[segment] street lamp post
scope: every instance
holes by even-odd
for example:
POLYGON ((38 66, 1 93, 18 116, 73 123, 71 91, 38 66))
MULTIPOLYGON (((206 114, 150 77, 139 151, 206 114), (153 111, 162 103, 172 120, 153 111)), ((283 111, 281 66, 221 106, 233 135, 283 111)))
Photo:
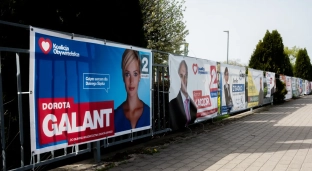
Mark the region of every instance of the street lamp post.
POLYGON ((185 39, 181 42, 181 46, 183 43, 184 47, 183 52, 184 56, 187 56, 188 54, 188 47, 189 43, 186 42, 185 39))
POLYGON ((229 31, 225 31, 223 32, 227 32, 227 63, 228 65, 228 61, 229 49, 229 31))
POLYGON ((184 42, 184 56, 187 56, 188 54, 188 45, 190 45, 186 42, 184 42))

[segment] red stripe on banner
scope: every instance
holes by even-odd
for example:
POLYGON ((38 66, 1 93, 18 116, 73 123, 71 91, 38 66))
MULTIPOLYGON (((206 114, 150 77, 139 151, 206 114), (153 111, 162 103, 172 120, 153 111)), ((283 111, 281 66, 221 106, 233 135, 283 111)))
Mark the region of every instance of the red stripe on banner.
POLYGON ((68 145, 90 141, 103 138, 109 136, 114 135, 114 101, 97 102, 79 103, 74 103, 73 98, 38 98, 38 135, 39 141, 41 145, 53 143, 60 141, 68 140, 68 145))
POLYGON ((201 112, 197 113, 196 116, 197 118, 201 117, 205 117, 206 116, 211 115, 217 112, 219 110, 216 108, 208 110, 201 112))
POLYGON ((209 107, 211 107, 211 100, 209 95, 202 96, 202 90, 194 90, 193 93, 194 101, 197 107, 197 109, 201 109, 209 107))

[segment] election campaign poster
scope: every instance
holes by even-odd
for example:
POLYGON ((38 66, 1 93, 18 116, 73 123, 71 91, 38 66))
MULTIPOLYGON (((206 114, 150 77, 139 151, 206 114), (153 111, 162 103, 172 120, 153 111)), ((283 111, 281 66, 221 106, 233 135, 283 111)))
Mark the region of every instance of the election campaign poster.
POLYGON ((293 97, 299 97, 299 87, 298 78, 294 77, 291 78, 292 82, 292 93, 293 97))
POLYGON ((280 74, 280 80, 284 83, 286 87, 287 93, 285 96, 285 100, 291 99, 292 97, 292 88, 291 77, 284 75, 280 74))
POLYGON ((265 97, 269 97, 273 96, 276 90, 276 86, 275 73, 273 72, 268 72, 266 71, 265 73, 266 77, 266 81, 267 87, 265 88, 267 88, 266 92, 267 92, 265 97))
POLYGON ((303 94, 308 95, 310 92, 309 81, 308 80, 304 80, 305 82, 305 87, 304 85, 305 89, 305 93, 303 94))
POLYGON ((264 98, 262 104, 259 98, 259 105, 267 104, 272 102, 273 101, 273 97, 274 93, 276 90, 276 86, 275 73, 273 72, 266 72, 268 71, 264 72, 263 83, 264 98))
POLYGON ((117 136, 151 128, 151 51, 149 50, 84 38, 74 37, 67 35, 31 27, 30 32, 30 81, 29 85, 30 93, 30 115, 31 149, 36 154, 67 147, 117 136))
POLYGON ((246 81, 245 76, 245 68, 243 67, 236 66, 224 64, 221 64, 220 67, 220 94, 222 101, 221 99, 222 108, 221 106, 222 112, 222 114, 225 114, 229 113, 246 109, 245 94, 245 85, 246 81))
POLYGON ((306 88, 305 84, 305 80, 303 79, 301 79, 302 91, 301 95, 304 96, 304 95, 306 91, 306 89, 304 88, 306 88))
POLYGON ((169 100, 169 110, 170 124, 172 129, 175 130, 189 125, 198 122, 217 116, 218 106, 217 97, 218 99, 218 90, 217 71, 216 62, 207 60, 188 57, 169 55, 169 73, 170 77, 169 100))
POLYGON ((300 78, 298 78, 299 90, 299 96, 303 96, 304 94, 304 80, 300 78))
POLYGON ((248 68, 248 78, 247 76, 248 89, 247 87, 248 93, 247 108, 249 108, 257 106, 263 104, 264 91, 263 90, 263 71, 254 69, 248 68))

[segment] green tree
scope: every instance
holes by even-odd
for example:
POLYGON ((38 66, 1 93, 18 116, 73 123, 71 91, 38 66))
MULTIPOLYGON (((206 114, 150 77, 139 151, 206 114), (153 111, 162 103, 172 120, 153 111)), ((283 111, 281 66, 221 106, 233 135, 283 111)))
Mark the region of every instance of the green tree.
MULTIPOLYGON (((185 7, 183 6, 185 2, 184 0, 153 0, 155 1, 147 0, 140 0, 140 2, 143 18, 143 26, 145 37, 147 41, 147 48, 167 52, 177 54, 182 54, 181 46, 184 46, 185 42, 184 41, 189 32, 186 28, 186 22, 184 21, 183 12, 185 11, 185 7)), ((154 58, 156 63, 164 63, 169 58, 165 55, 155 54, 154 58)))
MULTIPOLYGON (((232 60, 228 60, 228 64, 231 65, 239 66, 244 67, 248 66, 246 64, 242 64, 240 61, 240 59, 234 59, 232 60)), ((227 64, 227 61, 222 61, 224 62, 220 62, 226 64, 227 64)))
POLYGON ((286 45, 284 48, 284 51, 288 56, 292 65, 294 66, 296 59, 296 58, 298 54, 298 51, 301 49, 298 47, 294 46, 291 48, 287 47, 286 45))
MULTIPOLYGON (((0 20, 43 28, 53 30, 72 33, 89 36, 125 44, 142 47, 146 47, 143 29, 143 20, 139 0, 126 0, 96 1, 88 2, 80 0, 68 0, 64 1, 58 0, 51 1, 33 0, 0 0, 0 20)), ((23 128, 19 128, 18 116, 16 80, 16 68, 15 53, 11 53, 1 52, 1 60, 2 64, 1 68, 3 84, 4 104, 4 115, 5 137, 7 142, 5 145, 7 164, 7 168, 12 169, 20 167, 20 163, 16 161, 16 156, 20 156, 20 150, 15 150, 20 148, 19 137, 19 129, 24 130, 24 135, 30 135, 29 108, 29 103, 23 99, 23 128)), ((6 25, 0 24, 0 46, 7 47, 29 49, 29 31, 23 28, 19 28, 6 25)), ((21 70, 22 86, 25 90, 29 86, 27 82, 29 69, 29 54, 20 53, 21 70)), ((30 136, 24 136, 24 156, 31 156, 30 136)))
POLYGON ((285 82, 284 84, 280 79, 276 79, 276 92, 274 93, 273 100, 274 103, 277 104, 284 102, 285 96, 287 93, 285 82))
POLYGON ((282 64, 283 69, 284 67, 283 71, 284 69, 284 74, 288 76, 293 76, 293 70, 294 66, 293 68, 294 65, 291 64, 289 56, 285 53, 283 54, 285 54, 285 58, 282 64))
POLYGON ((267 30, 262 40, 260 40, 256 46, 256 48, 250 58, 248 66, 251 68, 257 69, 265 71, 269 71, 274 72, 278 74, 283 74, 287 75, 292 76, 292 70, 290 62, 288 56, 285 54, 284 49, 283 41, 281 36, 278 32, 277 30, 273 30, 271 33, 267 30))
POLYGON ((310 59, 308 55, 307 50, 304 48, 299 50, 298 53, 295 64, 294 71, 295 76, 300 78, 308 80, 312 80, 311 75, 312 77, 311 64, 310 59))

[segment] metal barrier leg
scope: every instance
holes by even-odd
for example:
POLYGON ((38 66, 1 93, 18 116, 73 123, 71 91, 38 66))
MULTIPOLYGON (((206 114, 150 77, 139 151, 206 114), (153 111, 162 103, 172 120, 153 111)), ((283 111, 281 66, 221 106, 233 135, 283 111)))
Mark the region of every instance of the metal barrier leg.
POLYGON ((185 127, 190 130, 190 131, 192 135, 192 130, 187 126, 185 127))
POLYGON ((51 158, 54 159, 54 151, 51 151, 51 158))
POLYGON ((37 154, 37 163, 40 163, 41 158, 40 160, 40 154, 37 154))
POLYGON ((16 66, 17 70, 16 74, 17 78, 17 82, 18 104, 19 122, 20 140, 21 162, 21 167, 24 167, 24 151, 23 147, 24 143, 23 132, 23 121, 22 104, 22 96, 21 81, 20 66, 19 55, 20 54, 16 53, 16 66))
POLYGON ((200 122, 200 123, 197 124, 201 124, 203 127, 203 131, 204 129, 205 124, 204 126, 204 124, 200 122))
POLYGON ((101 154, 100 150, 101 152, 100 147, 100 141, 95 141, 97 142, 93 142, 93 149, 94 159, 96 163, 99 163, 101 160, 101 154))
POLYGON ((32 165, 32 170, 34 170, 35 164, 35 155, 33 151, 31 155, 30 165, 32 165))
POLYGON ((0 52, 0 113, 1 117, 0 118, 1 118, 0 122, 1 128, 1 136, 2 152, 2 156, 3 170, 6 171, 6 161, 5 144, 5 133, 4 128, 5 130, 4 122, 5 124, 4 120, 4 116, 3 101, 2 84, 2 80, 1 63, 1 50, 0 52))

